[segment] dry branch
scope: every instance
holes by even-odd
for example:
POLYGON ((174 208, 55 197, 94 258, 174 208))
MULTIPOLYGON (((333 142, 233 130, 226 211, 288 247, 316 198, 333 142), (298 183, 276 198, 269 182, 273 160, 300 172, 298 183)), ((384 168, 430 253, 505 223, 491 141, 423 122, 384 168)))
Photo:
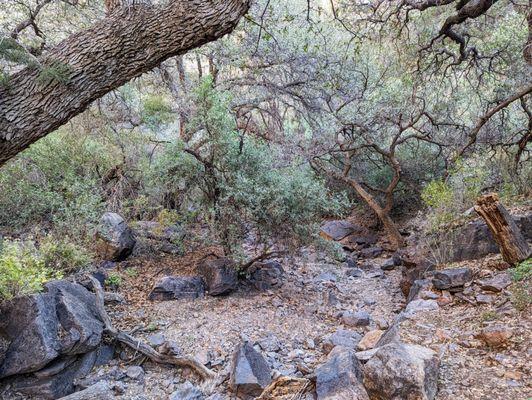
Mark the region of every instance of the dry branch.
POLYGON ((203 379, 211 379, 217 375, 195 359, 190 357, 179 357, 169 354, 162 354, 158 352, 150 346, 143 342, 124 332, 118 331, 112 324, 111 320, 104 307, 104 292, 99 282, 94 277, 90 277, 96 296, 96 306, 101 319, 105 326, 105 331, 114 339, 142 354, 146 356, 152 361, 158 363, 178 366, 181 367, 188 367, 197 372, 203 379))

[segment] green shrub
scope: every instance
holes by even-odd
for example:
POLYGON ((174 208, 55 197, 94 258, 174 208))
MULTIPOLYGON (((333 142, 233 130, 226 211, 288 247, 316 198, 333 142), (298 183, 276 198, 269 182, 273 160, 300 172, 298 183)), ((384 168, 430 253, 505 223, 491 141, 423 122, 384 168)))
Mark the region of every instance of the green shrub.
POLYGON ((4 240, 0 252, 0 302, 7 300, 20 295, 27 295, 41 291, 43 288, 43 284, 50 280, 59 279, 63 276, 60 271, 55 271, 46 265, 45 258, 38 251, 32 242, 28 241, 25 242, 16 240, 4 240))
POLYGON ((452 189, 445 181, 441 180, 434 180, 429 182, 422 191, 421 196, 423 201, 427 206, 435 209, 439 209, 448 208, 452 205, 453 197, 453 193, 452 189))
POLYGON ((520 263, 514 268, 511 271, 513 279, 513 280, 518 282, 520 281, 527 280, 532 277, 532 258, 530 258, 520 263))
POLYGON ((91 264, 92 257, 85 249, 73 243, 67 239, 60 239, 50 236, 49 236, 44 239, 39 248, 45 263, 46 267, 53 269, 55 271, 60 271, 66 273, 72 273, 80 270, 91 264))

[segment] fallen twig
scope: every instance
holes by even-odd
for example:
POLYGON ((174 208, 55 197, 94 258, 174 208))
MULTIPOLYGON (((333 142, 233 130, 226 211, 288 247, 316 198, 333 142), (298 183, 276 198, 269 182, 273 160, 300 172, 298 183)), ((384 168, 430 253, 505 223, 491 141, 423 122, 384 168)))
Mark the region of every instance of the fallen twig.
POLYGON ((217 375, 195 359, 190 357, 179 357, 169 354, 162 354, 158 352, 153 348, 130 335, 124 332, 117 330, 112 324, 111 320, 104 307, 104 292, 99 282, 92 276, 88 278, 91 280, 96 296, 96 306, 101 319, 105 326, 105 331, 114 339, 142 354, 146 356, 152 361, 157 363, 173 365, 181 367, 188 367, 197 372, 203 379, 211 379, 217 375))

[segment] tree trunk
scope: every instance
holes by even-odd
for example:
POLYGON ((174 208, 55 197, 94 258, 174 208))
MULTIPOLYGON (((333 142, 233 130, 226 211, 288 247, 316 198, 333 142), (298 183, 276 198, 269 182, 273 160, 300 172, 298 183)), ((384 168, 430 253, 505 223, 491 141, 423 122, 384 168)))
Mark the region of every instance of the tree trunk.
POLYGON ((72 35, 54 48, 39 61, 45 66, 61 66, 65 71, 63 80, 45 80, 36 68, 27 68, 11 76, 7 87, 0 88, 0 166, 34 142, 56 129, 87 108, 90 103, 145 72, 149 71, 165 60, 217 39, 232 31, 249 7, 249 0, 172 0, 163 6, 152 6, 141 4, 113 11, 108 17, 96 23, 89 29, 72 35))
POLYGON ((508 264, 515 265, 531 256, 531 250, 516 224, 505 208, 500 202, 497 194, 492 193, 487 195, 479 197, 476 202, 475 209, 480 216, 484 219, 500 249, 503 258, 508 264))

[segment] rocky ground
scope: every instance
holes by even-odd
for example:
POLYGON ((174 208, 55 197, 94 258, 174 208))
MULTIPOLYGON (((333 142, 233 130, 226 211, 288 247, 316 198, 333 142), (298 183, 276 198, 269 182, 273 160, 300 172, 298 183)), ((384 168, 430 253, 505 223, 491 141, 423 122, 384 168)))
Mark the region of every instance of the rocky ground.
MULTIPOLYGON (((149 300, 148 296, 155 283, 165 276, 185 277, 195 275, 196 264, 217 249, 204 249, 181 256, 168 254, 156 258, 137 255, 111 267, 106 274, 119 277, 115 289, 117 299, 124 298, 124 303, 108 303, 106 307, 116 327, 130 332, 155 347, 169 341, 180 354, 194 357, 219 375, 216 380, 203 384, 191 370, 152 364, 136 351, 124 350, 106 366, 98 367, 80 383, 85 387, 100 380, 109 381, 116 399, 234 399, 234 391, 229 389, 235 349, 243 342, 249 342, 271 368, 273 377, 286 376, 310 378, 301 394, 294 392, 288 397, 277 396, 263 398, 315 398, 316 383, 325 372, 318 367, 336 355, 331 350, 337 345, 352 347, 367 373, 373 368, 367 360, 372 354, 370 349, 387 344, 391 336, 405 343, 419 345, 434 351, 440 358, 436 399, 528 399, 532 396, 530 333, 532 322, 528 307, 521 308, 516 298, 516 283, 512 283, 499 256, 488 256, 478 260, 438 266, 440 270, 466 271, 459 274, 443 272, 441 276, 431 272, 425 281, 418 281, 419 290, 410 290, 409 303, 403 293, 404 278, 402 262, 390 252, 367 246, 364 251, 356 251, 358 258, 339 261, 311 249, 304 249, 299 257, 280 261, 286 273, 279 279, 283 285, 260 291, 248 281, 241 280, 236 290, 224 295, 165 301, 149 300)), ((0 399, 28 398, 13 393, 9 385, 4 385, 0 399)), ((364 398, 352 397, 318 396, 323 399, 364 398)))

